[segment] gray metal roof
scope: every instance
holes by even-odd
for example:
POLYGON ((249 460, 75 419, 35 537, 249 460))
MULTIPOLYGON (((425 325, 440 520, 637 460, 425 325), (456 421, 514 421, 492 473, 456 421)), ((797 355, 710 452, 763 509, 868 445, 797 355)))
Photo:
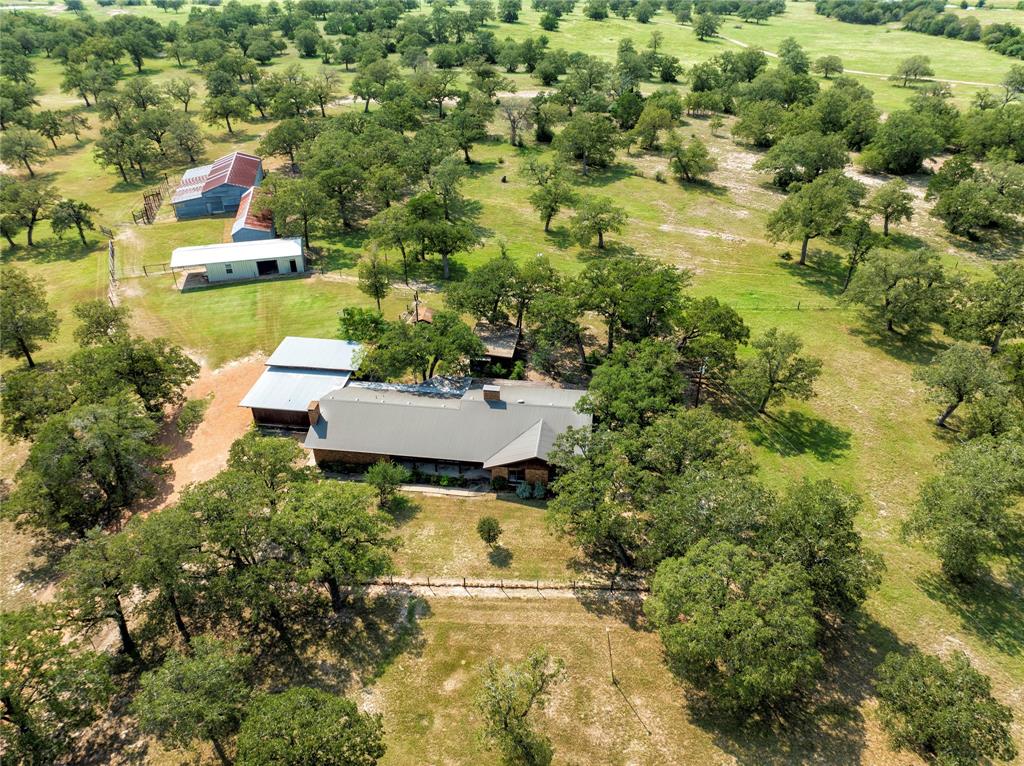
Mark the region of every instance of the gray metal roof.
POLYGON ((488 467, 513 463, 534 458, 546 459, 555 437, 570 427, 590 427, 592 416, 576 412, 574 407, 585 391, 554 388, 530 383, 501 381, 501 401, 484 401, 481 384, 473 384, 461 398, 413 391, 349 386, 331 392, 320 398, 320 420, 309 429, 305 442, 306 448, 355 452, 484 464, 488 467))
POLYGON ((266 369, 240 403, 242 407, 304 412, 311 401, 317 400, 331 391, 345 386, 351 374, 347 371, 299 369, 295 368, 271 366, 266 369))
POLYGON ((358 361, 357 352, 361 349, 361 345, 353 341, 289 336, 284 338, 267 361, 268 366, 288 367, 306 369, 352 371, 358 369, 358 361))

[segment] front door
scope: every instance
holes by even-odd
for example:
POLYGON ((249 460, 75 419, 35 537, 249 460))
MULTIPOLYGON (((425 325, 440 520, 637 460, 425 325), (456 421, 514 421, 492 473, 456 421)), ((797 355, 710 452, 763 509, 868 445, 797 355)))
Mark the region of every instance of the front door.
POLYGON ((290 272, 293 273, 297 273, 298 269, 297 268, 297 262, 295 259, 291 259, 290 262, 290 272))
POLYGON ((258 276, 275 275, 279 273, 279 268, 277 260, 266 260, 264 261, 257 261, 258 276))

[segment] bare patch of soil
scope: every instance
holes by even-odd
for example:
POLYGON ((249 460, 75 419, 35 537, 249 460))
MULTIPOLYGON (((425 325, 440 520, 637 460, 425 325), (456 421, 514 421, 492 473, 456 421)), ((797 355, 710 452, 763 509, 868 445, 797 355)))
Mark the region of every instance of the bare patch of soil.
POLYGON ((176 501, 182 489, 189 484, 210 479, 225 468, 230 445, 245 433, 252 423, 250 411, 238 404, 265 369, 263 355, 253 355, 212 370, 204 365, 198 378, 188 390, 187 397, 197 399, 212 397, 203 420, 194 432, 185 437, 180 436, 172 422, 164 429, 162 444, 169 449, 170 459, 168 465, 170 470, 165 487, 151 507, 155 509, 164 507, 176 501))

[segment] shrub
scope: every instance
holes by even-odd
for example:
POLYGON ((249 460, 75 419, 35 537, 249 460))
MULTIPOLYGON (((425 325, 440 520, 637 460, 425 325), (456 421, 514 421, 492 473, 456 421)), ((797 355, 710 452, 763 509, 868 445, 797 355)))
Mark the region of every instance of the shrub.
POLYGON ((546 488, 542 482, 538 481, 533 485, 533 499, 544 499, 547 493, 546 488))
POLYGON ((491 479, 492 489, 497 492, 504 492, 508 490, 510 485, 506 478, 500 476, 496 476, 491 479))
POLYGON ((496 546, 503 531, 498 520, 494 517, 490 516, 483 516, 478 522, 476 529, 482 541, 492 549, 496 546))
POLYGON ((400 485, 409 481, 411 474, 409 470, 404 467, 389 461, 379 461, 366 470, 364 478, 366 482, 377 490, 379 503, 382 508, 387 508, 393 499, 400 485))
POLYGON ((182 407, 175 424, 178 432, 183 437, 194 431, 202 421, 209 406, 210 402, 209 398, 193 399, 187 401, 182 407))
POLYGON ((509 376, 510 380, 524 380, 526 376, 524 361, 519 360, 514 363, 512 370, 509 376))
POLYGON ((525 482, 520 482, 516 488, 516 492, 517 497, 524 500, 532 498, 532 490, 530 485, 525 482))

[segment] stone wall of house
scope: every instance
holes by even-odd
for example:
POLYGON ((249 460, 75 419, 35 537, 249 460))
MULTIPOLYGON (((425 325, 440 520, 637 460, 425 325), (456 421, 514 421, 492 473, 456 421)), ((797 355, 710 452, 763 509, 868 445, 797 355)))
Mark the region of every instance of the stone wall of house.
POLYGON ((550 473, 547 464, 539 464, 537 465, 527 465, 525 468, 525 480, 532 485, 538 482, 545 486, 548 484, 550 473))
POLYGON ((384 455, 371 453, 354 452, 333 450, 313 449, 313 455, 315 460, 318 464, 325 463, 362 464, 369 465, 388 458, 384 455))

